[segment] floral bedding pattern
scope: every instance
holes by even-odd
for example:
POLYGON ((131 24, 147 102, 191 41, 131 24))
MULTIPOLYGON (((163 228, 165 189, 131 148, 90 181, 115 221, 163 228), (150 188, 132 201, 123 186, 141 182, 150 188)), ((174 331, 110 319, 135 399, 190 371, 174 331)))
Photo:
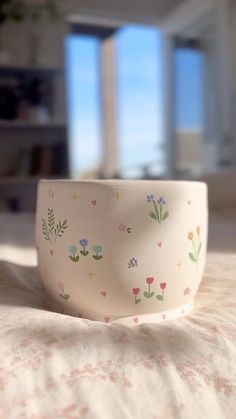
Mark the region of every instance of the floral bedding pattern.
MULTIPOLYGON (((123 418, 140 419, 204 418, 219 419, 226 418, 235 419, 236 412, 236 239, 226 254, 220 251, 209 253, 205 275, 197 299, 196 306, 192 314, 185 318, 160 324, 145 324, 134 327, 90 321, 50 312, 46 309, 44 293, 35 267, 36 259, 35 252, 30 245, 33 234, 33 220, 27 216, 9 218, 5 216, 0 218, 1 239, 0 250, 0 419, 58 419, 119 419, 123 418), (6 242, 6 223, 11 223, 11 235, 6 242)), ((152 294, 152 282, 149 277, 145 292, 152 294)), ((161 281, 158 295, 162 296, 167 289, 161 281)), ((236 222, 231 220, 229 232, 236 231, 236 222)), ((139 292, 134 289, 134 299, 139 299, 139 292)), ((67 296, 61 285, 60 293, 67 296)), ((227 242, 227 237, 220 238, 227 242)))

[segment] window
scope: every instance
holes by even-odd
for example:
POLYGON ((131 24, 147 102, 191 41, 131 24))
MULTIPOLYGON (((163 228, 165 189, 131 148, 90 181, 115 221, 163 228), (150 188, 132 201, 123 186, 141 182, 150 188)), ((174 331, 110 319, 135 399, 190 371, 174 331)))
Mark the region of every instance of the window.
POLYGON ((118 51, 119 121, 119 165, 121 174, 128 177, 139 176, 143 175, 142 168, 147 167, 149 171, 159 175, 164 172, 163 130, 162 125, 162 80, 161 67, 162 39, 160 31, 156 29, 139 26, 130 26, 121 30, 117 38, 118 47, 118 51))
POLYGON ((99 41, 94 37, 90 37, 74 35, 67 36, 66 44, 67 58, 67 75, 68 97, 69 130, 70 132, 70 153, 71 171, 72 177, 84 177, 93 176, 101 164, 102 154, 101 127, 100 117, 99 76, 99 41))
MULTIPOLYGON (((119 30, 115 35, 117 50, 117 72, 118 112, 117 116, 118 134, 118 174, 124 177, 140 177, 144 175, 157 176, 162 175, 165 169, 162 128, 162 82, 161 65, 162 43, 161 33, 155 28, 132 25, 119 30)), ((102 135, 100 84, 101 73, 100 62, 100 38, 89 36, 82 36, 78 35, 68 35, 66 46, 67 52, 68 82, 68 100, 71 160, 71 171, 73 177, 94 177, 101 167, 103 156, 103 143, 102 135)))

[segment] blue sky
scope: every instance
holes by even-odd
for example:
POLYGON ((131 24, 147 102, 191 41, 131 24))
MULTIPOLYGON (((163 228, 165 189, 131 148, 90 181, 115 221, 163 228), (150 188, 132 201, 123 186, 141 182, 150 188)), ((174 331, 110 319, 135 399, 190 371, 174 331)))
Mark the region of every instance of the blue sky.
MULTIPOLYGON (((117 48, 118 114, 119 162, 120 169, 125 169, 156 162, 163 165, 164 158, 163 143, 163 108, 162 37, 160 31, 149 27, 129 26, 119 31, 116 37, 117 48)), ((67 40, 68 97, 70 124, 71 159, 73 171, 77 174, 98 166, 102 158, 101 123, 100 119, 99 50, 99 42, 95 38, 70 35, 67 40)), ((176 125, 180 128, 200 128, 202 123, 202 76, 201 72, 202 64, 202 58, 199 54, 188 51, 176 53, 176 98, 177 106, 176 125)))

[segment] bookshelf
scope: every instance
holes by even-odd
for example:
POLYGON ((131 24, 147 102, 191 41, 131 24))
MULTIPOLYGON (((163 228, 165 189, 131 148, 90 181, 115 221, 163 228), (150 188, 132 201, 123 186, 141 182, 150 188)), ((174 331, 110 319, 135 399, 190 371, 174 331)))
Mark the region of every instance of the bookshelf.
POLYGON ((68 176, 68 149, 66 117, 59 115, 58 108, 64 102, 64 97, 60 97, 58 87, 64 77, 63 70, 56 68, 10 65, 0 66, 0 145, 1 149, 0 156, 0 210, 25 211, 35 210, 37 183, 40 178, 64 178, 68 176))

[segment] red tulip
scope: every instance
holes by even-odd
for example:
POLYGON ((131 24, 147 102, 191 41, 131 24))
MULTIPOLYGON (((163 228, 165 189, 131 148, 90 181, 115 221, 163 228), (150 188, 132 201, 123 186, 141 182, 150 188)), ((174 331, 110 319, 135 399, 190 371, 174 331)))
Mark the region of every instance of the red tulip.
POLYGON ((147 277, 146 280, 147 284, 152 284, 154 280, 154 277, 147 277))
POLYGON ((140 292, 140 288, 133 288, 133 293, 134 295, 138 295, 140 292))
POLYGON ((162 283, 160 283, 160 287, 163 291, 166 287, 168 285, 164 282, 162 283))

